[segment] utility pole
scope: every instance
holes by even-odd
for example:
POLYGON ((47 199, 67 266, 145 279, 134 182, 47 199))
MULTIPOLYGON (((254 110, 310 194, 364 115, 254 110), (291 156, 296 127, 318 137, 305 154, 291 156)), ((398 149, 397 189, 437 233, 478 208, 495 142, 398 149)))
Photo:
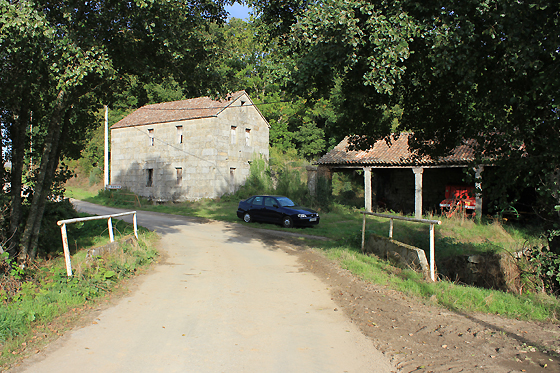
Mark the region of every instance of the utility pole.
POLYGON ((105 122, 104 155, 104 189, 106 189, 109 184, 109 158, 108 137, 108 106, 104 104, 105 114, 105 122))

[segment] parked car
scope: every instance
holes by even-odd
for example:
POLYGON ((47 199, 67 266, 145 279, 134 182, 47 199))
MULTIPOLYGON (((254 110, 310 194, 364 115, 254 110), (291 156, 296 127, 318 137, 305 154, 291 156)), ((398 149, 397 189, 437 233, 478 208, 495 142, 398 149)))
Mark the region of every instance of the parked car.
POLYGON ((253 196, 245 200, 239 202, 237 213, 238 217, 248 223, 250 222, 257 221, 280 224, 284 227, 289 228, 293 226, 313 226, 319 223, 320 218, 317 212, 308 208, 296 205, 293 201, 286 197, 281 196, 258 195, 260 196, 253 196))

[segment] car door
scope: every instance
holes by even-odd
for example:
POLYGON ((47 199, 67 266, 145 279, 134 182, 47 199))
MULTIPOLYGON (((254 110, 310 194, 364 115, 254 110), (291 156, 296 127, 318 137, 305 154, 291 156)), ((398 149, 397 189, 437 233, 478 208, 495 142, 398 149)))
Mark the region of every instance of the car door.
POLYGON ((249 212, 251 215, 253 220, 263 220, 262 214, 263 216, 263 214, 262 210, 264 206, 263 204, 264 200, 264 196, 255 196, 253 199, 249 212))
POLYGON ((263 217, 266 216, 266 221, 273 223, 277 223, 281 221, 282 217, 282 214, 280 210, 280 207, 277 201, 274 197, 265 197, 264 204, 263 213, 263 217))

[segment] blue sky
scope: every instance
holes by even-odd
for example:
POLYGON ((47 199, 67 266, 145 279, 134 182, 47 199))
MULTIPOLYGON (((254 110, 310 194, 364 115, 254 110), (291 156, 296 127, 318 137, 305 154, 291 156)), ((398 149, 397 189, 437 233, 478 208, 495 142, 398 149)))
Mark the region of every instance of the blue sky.
POLYGON ((228 18, 239 18, 247 20, 249 20, 249 8, 246 6, 236 3, 231 6, 226 6, 225 8, 227 12, 228 10, 229 16, 228 18))

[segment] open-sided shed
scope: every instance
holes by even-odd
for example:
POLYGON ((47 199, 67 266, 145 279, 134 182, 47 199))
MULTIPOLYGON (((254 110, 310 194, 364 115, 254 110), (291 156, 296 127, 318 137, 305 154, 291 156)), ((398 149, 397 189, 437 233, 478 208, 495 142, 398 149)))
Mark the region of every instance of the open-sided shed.
POLYGON ((387 208, 403 212, 414 211, 415 216, 419 218, 425 209, 436 209, 445 196, 445 186, 451 184, 464 184, 465 169, 469 168, 476 180, 476 212, 479 217, 482 211, 482 186, 480 182, 484 166, 471 167, 474 160, 473 149, 467 144, 458 147, 448 156, 437 159, 416 156, 409 148, 409 133, 403 133, 398 136, 392 136, 389 142, 382 140, 377 141, 372 148, 365 150, 349 150, 349 142, 347 137, 332 150, 316 161, 317 168, 315 172, 330 179, 333 172, 349 170, 364 170, 365 209, 370 212, 374 204, 385 204, 387 208))

